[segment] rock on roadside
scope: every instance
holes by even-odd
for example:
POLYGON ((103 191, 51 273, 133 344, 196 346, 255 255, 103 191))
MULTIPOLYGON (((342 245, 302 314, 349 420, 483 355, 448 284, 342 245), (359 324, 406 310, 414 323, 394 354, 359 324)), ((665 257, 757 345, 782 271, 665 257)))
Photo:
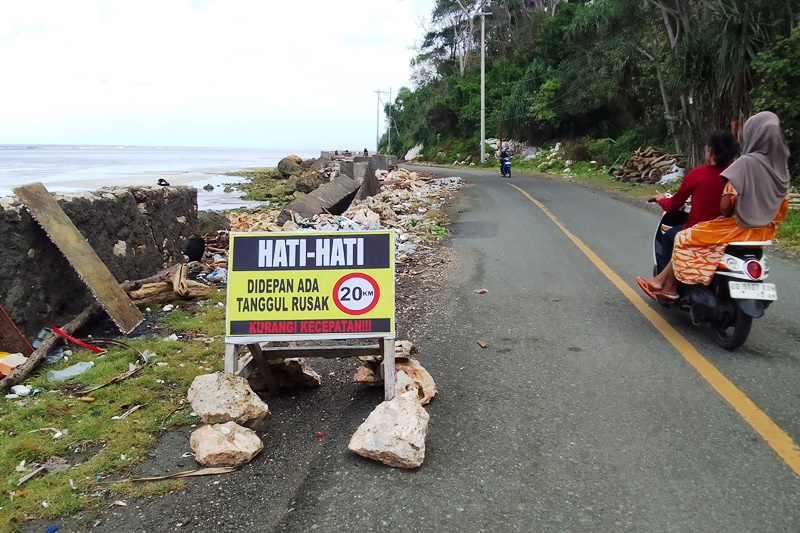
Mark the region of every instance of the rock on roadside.
POLYGON ((398 394, 391 400, 380 403, 356 431, 349 442, 348 449, 356 454, 382 462, 388 466, 411 469, 420 467, 425 457, 425 441, 427 434, 429 415, 416 399, 416 391, 402 395, 398 394))
POLYGON ((416 359, 410 358, 398 358, 395 362, 395 367, 398 374, 402 371, 412 380, 418 385, 418 400, 421 405, 426 405, 437 395, 437 387, 431 375, 416 359))
POLYGON ((232 422, 221 424, 206 425, 193 432, 190 438, 190 446, 195 455, 196 461, 205 466, 238 466, 248 463, 263 449, 264 445, 255 432, 232 422))
POLYGON ((192 408, 206 424, 226 423, 232 421, 243 426, 251 428, 256 426, 260 422, 271 415, 267 405, 251 389, 246 379, 236 375, 215 373, 197 376, 190 387, 187 396, 192 408))

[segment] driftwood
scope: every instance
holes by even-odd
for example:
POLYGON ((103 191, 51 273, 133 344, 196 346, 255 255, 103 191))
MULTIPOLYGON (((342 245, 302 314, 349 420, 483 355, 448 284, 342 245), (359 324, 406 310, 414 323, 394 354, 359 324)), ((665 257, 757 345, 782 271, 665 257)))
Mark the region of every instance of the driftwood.
MULTIPOLYGON (((18 384, 23 381, 34 368, 43 360, 46 355, 61 337, 51 332, 42 342, 40 346, 29 356, 26 362, 13 370, 10 374, 0 381, 0 391, 8 390, 12 386, 18 384)), ((70 335, 84 325, 94 313, 102 309, 100 303, 94 302, 67 324, 60 328, 64 332, 70 335)))
POLYGON ((145 279, 132 282, 126 282, 123 286, 131 300, 138 305, 146 305, 165 302, 179 298, 190 298, 206 296, 210 291, 210 287, 204 284, 187 279, 188 265, 184 264, 177 264, 145 279))

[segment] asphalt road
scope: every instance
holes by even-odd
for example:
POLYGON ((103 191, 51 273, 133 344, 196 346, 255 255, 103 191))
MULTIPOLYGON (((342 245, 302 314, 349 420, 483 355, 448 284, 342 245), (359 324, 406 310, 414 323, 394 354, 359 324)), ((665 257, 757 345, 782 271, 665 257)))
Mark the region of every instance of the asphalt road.
MULTIPOLYGON (((287 395, 268 401, 274 417, 258 429, 267 446, 258 458, 234 474, 190 480, 185 490, 157 498, 132 498, 99 516, 97 531, 192 531, 361 532, 384 531, 425 532, 800 532, 800 453, 794 443, 800 443, 800 266, 773 258, 771 280, 777 284, 779 299, 755 325, 747 344, 733 354, 715 346, 706 328, 693 326, 687 315, 659 307, 640 292, 633 278, 651 271, 650 242, 659 214, 561 179, 517 175, 507 180, 492 172, 438 169, 439 174, 463 176, 469 183, 461 190, 451 230, 449 261, 445 281, 426 287, 423 275, 413 280, 423 297, 415 300, 417 320, 407 323, 397 335, 420 345, 420 360, 436 379, 440 395, 426 408, 431 417, 424 465, 416 471, 396 470, 346 452, 348 439, 381 397, 381 390, 356 388, 350 381, 353 371, 332 361, 317 369, 327 380, 318 392, 287 395), (789 439, 788 460, 777 453, 782 438, 789 439), (561 223, 561 228, 532 199, 537 201, 561 223)), ((189 429, 168 434, 141 474, 166 474, 187 447, 189 429)), ((81 530, 62 521, 64 532, 81 530)))
POLYGON ((777 282, 779 299, 757 323, 747 344, 733 355, 715 346, 705 328, 692 326, 687 315, 663 309, 639 293, 633 278, 652 269, 649 248, 658 215, 563 180, 516 176, 505 180, 492 173, 442 170, 443 174, 462 175, 472 184, 461 191, 464 203, 451 228, 455 259, 449 284, 431 296, 428 305, 439 310, 410 336, 421 346, 421 359, 437 381, 441 394, 427 409, 431 416, 425 465, 416 472, 398 471, 336 454, 314 466, 277 531, 408 531, 665 532, 669 531, 800 532, 800 482, 796 473, 700 374, 540 208, 509 184, 516 185, 538 200, 628 285, 631 295, 666 319, 702 355, 795 441, 800 443, 800 322, 800 268, 780 260, 773 260, 771 281, 777 282), (490 345, 481 350, 478 339, 490 345))

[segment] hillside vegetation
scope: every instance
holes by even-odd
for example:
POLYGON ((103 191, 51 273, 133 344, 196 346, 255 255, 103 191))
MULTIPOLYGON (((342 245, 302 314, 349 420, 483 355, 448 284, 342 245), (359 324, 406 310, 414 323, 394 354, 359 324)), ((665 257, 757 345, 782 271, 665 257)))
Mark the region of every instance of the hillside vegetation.
POLYGON ((708 135, 717 128, 739 128, 752 113, 770 109, 779 115, 793 155, 791 162, 794 177, 800 174, 800 32, 797 28, 800 0, 437 0, 418 46, 412 87, 403 87, 384 109, 392 124, 391 147, 385 135, 380 150, 400 154, 421 142, 425 159, 449 163, 480 154, 480 71, 481 11, 485 12, 486 138, 514 139, 545 147, 559 140, 578 146, 575 153, 604 166, 640 147, 654 145, 684 154, 690 166, 700 163, 708 135))

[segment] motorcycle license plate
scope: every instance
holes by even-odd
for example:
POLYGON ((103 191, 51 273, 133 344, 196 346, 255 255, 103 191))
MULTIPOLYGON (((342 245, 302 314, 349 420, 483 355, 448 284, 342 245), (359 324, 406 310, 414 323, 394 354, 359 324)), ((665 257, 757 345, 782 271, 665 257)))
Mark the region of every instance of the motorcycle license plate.
POLYGON ((774 301, 777 300, 777 293, 775 284, 769 283, 752 283, 729 281, 729 289, 731 297, 735 299, 743 299, 766 300, 774 301))

